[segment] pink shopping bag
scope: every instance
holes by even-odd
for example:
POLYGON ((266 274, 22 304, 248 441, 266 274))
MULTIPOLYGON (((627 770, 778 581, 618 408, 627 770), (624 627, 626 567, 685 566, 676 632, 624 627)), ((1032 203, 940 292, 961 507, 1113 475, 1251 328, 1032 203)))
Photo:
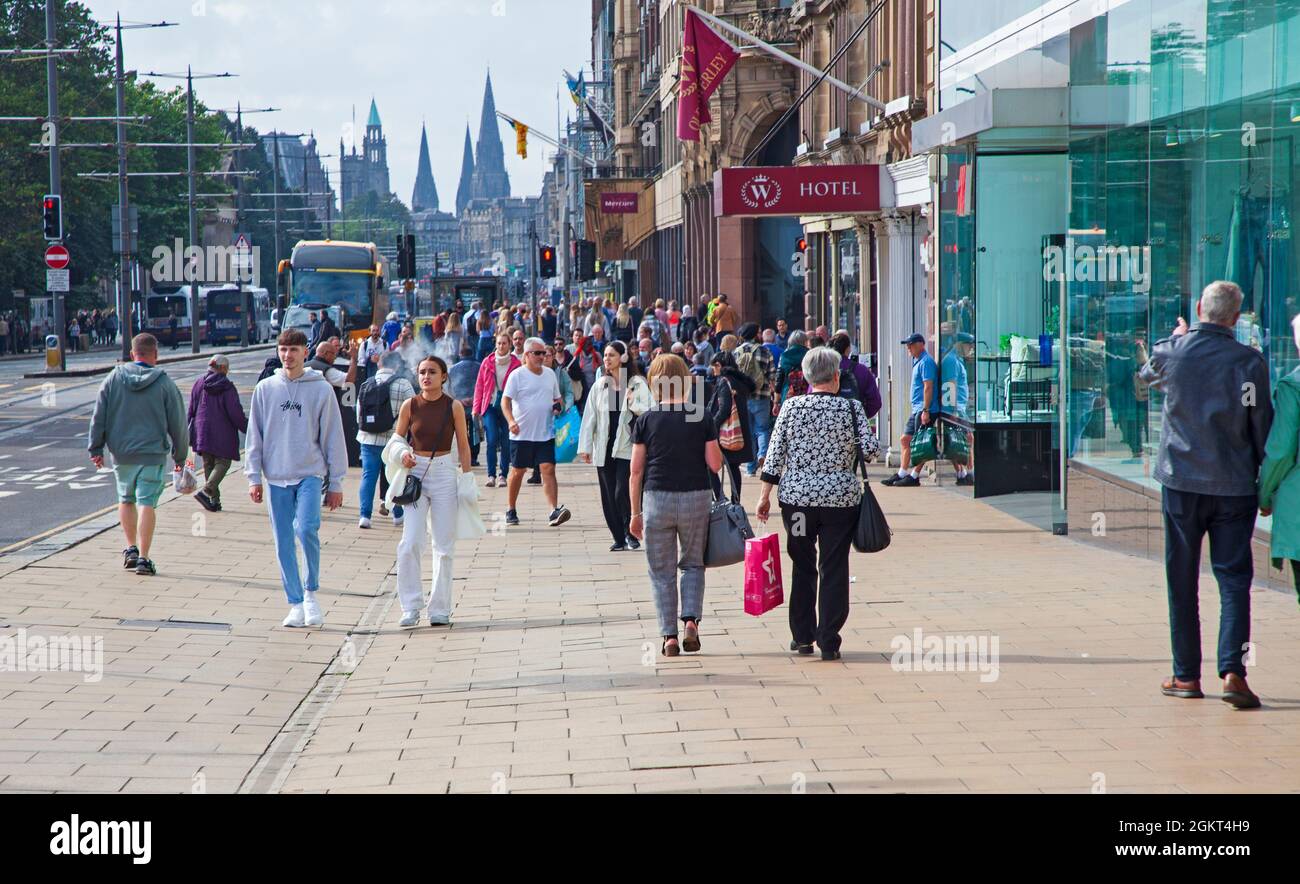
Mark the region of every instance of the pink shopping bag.
POLYGON ((746 613, 757 616, 765 613, 782 604, 784 599, 778 534, 768 533, 763 536, 746 540, 744 567, 744 609, 746 613))

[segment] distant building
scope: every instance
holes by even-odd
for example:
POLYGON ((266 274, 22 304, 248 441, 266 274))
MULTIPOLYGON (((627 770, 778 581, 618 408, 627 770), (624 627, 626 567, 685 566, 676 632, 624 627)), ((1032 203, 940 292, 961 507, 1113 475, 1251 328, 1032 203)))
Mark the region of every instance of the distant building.
POLYGON ((376 103, 372 100, 361 149, 359 154, 354 143, 352 150, 348 152, 342 138, 340 142, 340 210, 345 211, 352 202, 371 192, 375 193, 382 201, 386 201, 391 194, 386 142, 376 103))
POLYGON ((320 158, 316 139, 311 134, 305 142, 298 137, 272 132, 262 136, 261 141, 268 163, 274 165, 278 154, 279 164, 279 181, 282 192, 300 192, 308 194, 305 204, 315 208, 317 219, 323 223, 333 203, 334 195, 329 184, 327 172, 320 158))

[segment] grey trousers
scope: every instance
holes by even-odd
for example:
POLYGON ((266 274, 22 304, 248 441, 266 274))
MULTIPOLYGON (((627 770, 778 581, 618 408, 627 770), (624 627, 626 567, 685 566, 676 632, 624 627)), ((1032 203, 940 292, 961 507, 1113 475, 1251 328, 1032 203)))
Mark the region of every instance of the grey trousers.
POLYGON ((662 636, 676 636, 679 607, 682 619, 700 620, 705 586, 704 554, 713 495, 711 491, 672 492, 645 490, 642 501, 645 530, 645 547, 650 577, 662 636), (680 603, 677 570, 681 570, 680 603))

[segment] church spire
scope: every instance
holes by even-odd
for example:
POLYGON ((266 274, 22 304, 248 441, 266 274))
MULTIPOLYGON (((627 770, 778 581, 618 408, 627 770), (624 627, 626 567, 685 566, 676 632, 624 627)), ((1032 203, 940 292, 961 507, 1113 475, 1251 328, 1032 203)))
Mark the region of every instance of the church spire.
POLYGON ((510 197, 510 186, 504 160, 504 150, 501 138, 491 80, 489 71, 487 76, 481 118, 474 173, 473 198, 496 199, 510 197))
POLYGON ((431 161, 426 129, 422 124, 422 131, 417 173, 411 205, 412 211, 430 210, 436 212, 439 208, 439 201, 436 186, 431 167, 431 161))
POLYGON ((475 167, 473 149, 470 128, 467 122, 465 136, 461 175, 456 198, 456 212, 458 216, 463 215, 466 206, 473 197, 473 182, 475 167))

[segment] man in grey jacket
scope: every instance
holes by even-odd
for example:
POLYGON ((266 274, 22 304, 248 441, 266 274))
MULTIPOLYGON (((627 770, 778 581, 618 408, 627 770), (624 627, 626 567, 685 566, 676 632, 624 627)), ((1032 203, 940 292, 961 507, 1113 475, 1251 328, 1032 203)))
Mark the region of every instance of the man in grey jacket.
POLYGON ((284 367, 256 386, 251 403, 246 441, 245 472, 250 484, 250 497, 255 504, 263 503, 263 481, 268 487, 267 498, 283 585, 291 610, 283 623, 284 627, 322 626, 323 618, 316 596, 320 583, 320 553, 319 530, 324 482, 325 504, 332 511, 342 506, 342 484, 349 465, 338 403, 331 386, 320 372, 306 368, 307 340, 302 330, 288 329, 278 337, 278 354, 284 367), (299 572, 295 540, 302 546, 308 568, 305 586, 299 572))
POLYGON ((1234 332, 1243 299, 1239 286, 1219 280, 1206 286, 1197 305, 1198 325, 1189 329, 1182 317, 1170 338, 1157 342, 1139 378, 1164 394, 1162 435, 1154 477, 1162 486, 1166 569, 1174 672, 1162 685, 1164 695, 1200 699, 1201 652, 1198 589, 1202 540, 1209 535, 1211 562, 1219 584, 1221 607, 1217 670, 1224 681, 1223 700, 1238 708, 1256 708, 1261 704, 1246 682, 1245 654, 1250 640, 1250 591, 1253 578, 1252 539, 1258 505, 1256 482, 1273 416, 1268 365, 1261 353, 1236 341, 1234 332))
POLYGON ((156 522, 156 508, 166 482, 168 454, 178 468, 185 463, 189 451, 185 404, 178 389, 170 377, 158 366, 158 340, 148 333, 137 335, 131 345, 133 362, 115 367, 100 387, 90 427, 88 450, 95 467, 103 469, 105 447, 112 455, 119 502, 119 520, 129 546, 123 552, 125 568, 141 575, 155 576, 157 570, 149 555, 156 522))

